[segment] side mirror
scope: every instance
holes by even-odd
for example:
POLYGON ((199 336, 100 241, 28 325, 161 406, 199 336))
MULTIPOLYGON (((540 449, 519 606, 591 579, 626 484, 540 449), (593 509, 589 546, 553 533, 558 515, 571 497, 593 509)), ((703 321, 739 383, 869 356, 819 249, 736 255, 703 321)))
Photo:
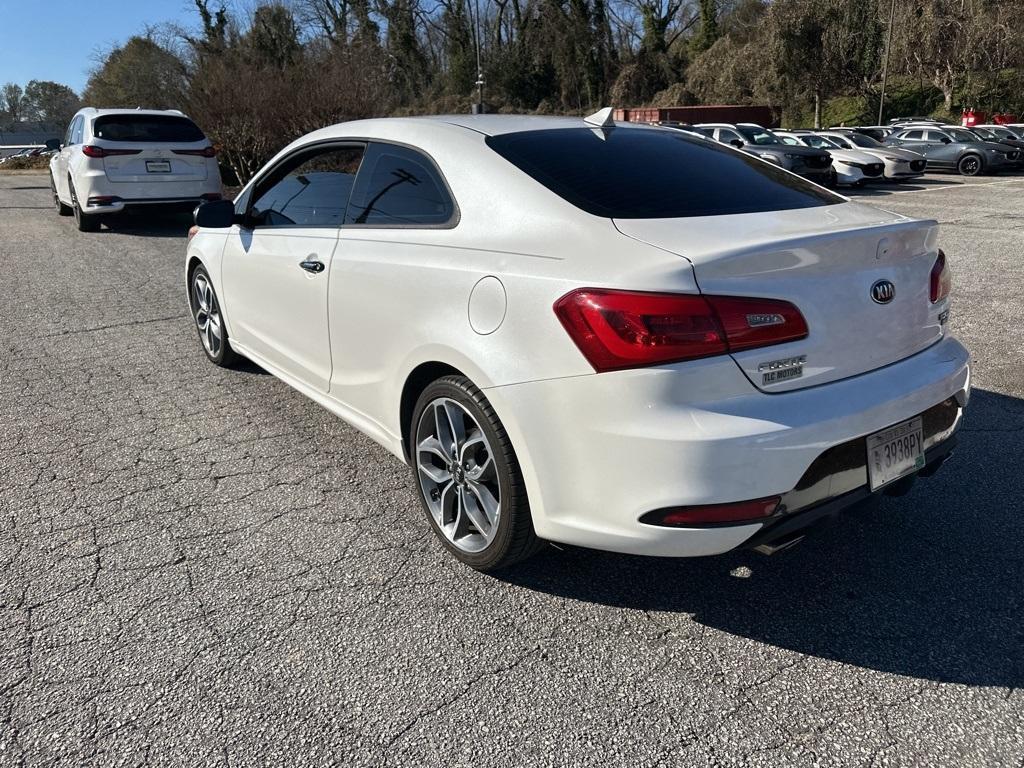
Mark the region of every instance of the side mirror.
POLYGON ((194 211, 194 221, 197 226, 205 228, 228 228, 236 222, 235 209, 233 201, 227 200, 217 200, 201 203, 194 211))
POLYGON ((744 142, 742 140, 738 139, 734 139, 729 142, 732 146, 739 148, 741 148, 744 146, 744 142))
POLYGON ((50 139, 45 142, 45 146, 46 150, 52 151, 56 151, 60 149, 62 145, 60 139, 50 139))
POLYGON ((950 144, 952 140, 945 136, 941 136, 939 140, 940 140, 941 143, 946 144, 950 144))

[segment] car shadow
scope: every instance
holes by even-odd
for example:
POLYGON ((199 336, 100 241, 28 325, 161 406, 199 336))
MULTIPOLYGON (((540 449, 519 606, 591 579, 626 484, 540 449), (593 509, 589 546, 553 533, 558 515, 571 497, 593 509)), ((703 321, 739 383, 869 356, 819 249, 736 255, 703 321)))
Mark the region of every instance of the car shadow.
POLYGON ((884 197, 898 192, 915 191, 921 191, 929 187, 909 183, 893 184, 880 184, 876 186, 869 186, 840 189, 839 192, 851 198, 874 197, 884 197))
POLYGON ((184 240, 192 223, 192 214, 185 212, 166 212, 126 211, 119 214, 103 217, 104 231, 122 235, 167 238, 180 238, 184 240))
POLYGON ((269 376, 269 372, 264 369, 254 362, 247 358, 239 356, 237 361, 233 366, 233 370, 243 373, 262 376, 269 376))
POLYGON ((661 559, 634 557, 573 548, 549 549, 534 559, 497 576, 512 584, 574 600, 658 613, 685 613, 707 627, 824 659, 928 680, 1014 688, 1024 685, 1024 507, 1024 478, 1019 461, 1024 451, 1024 400, 986 391, 974 391, 955 455, 935 477, 918 481, 909 495, 899 498, 883 497, 877 504, 844 516, 814 533, 799 546, 768 558, 746 550, 701 559, 661 559))

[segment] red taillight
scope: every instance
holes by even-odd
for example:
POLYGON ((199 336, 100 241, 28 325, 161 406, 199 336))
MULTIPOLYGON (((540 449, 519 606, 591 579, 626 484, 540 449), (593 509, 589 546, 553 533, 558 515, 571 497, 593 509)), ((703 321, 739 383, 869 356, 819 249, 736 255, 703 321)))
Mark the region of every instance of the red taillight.
POLYGON ((620 291, 600 289, 579 289, 566 294, 555 303, 554 310, 572 339, 596 371, 600 372, 690 360, 795 340, 807 336, 807 325, 798 309, 787 302, 768 299, 620 291))
POLYGON ((730 352, 738 351, 803 339, 809 334, 805 319, 797 308, 789 302, 767 299, 741 297, 707 296, 708 301, 718 316, 724 328, 730 352))
POLYGON ((944 252, 940 249, 938 252, 938 257, 931 271, 930 278, 930 298, 932 303, 936 303, 950 294, 952 284, 950 271, 947 265, 946 258, 944 252))
POLYGON ((138 149, 110 149, 93 145, 86 145, 82 147, 82 151, 86 156, 94 158, 102 158, 112 156, 133 155, 138 154, 142 151, 138 149))
POLYGON ((212 158, 216 156, 217 152, 213 146, 208 146, 201 149, 175 149, 171 151, 175 154, 193 156, 199 156, 207 158, 212 158))
POLYGON ((772 516, 777 510, 781 501, 781 497, 776 496, 767 498, 733 503, 679 507, 663 509, 647 513, 640 518, 640 522, 652 525, 667 526, 680 526, 738 522, 756 520, 772 516))

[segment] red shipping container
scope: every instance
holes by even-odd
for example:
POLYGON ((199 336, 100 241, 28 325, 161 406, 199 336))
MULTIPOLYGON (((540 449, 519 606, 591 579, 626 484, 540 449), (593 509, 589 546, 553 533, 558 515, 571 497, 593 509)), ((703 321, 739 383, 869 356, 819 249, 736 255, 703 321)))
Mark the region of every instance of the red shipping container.
POLYGON ((688 123, 754 123, 769 128, 779 127, 781 111, 768 106, 720 105, 696 106, 622 108, 614 110, 613 117, 616 121, 649 123, 665 121, 688 123))

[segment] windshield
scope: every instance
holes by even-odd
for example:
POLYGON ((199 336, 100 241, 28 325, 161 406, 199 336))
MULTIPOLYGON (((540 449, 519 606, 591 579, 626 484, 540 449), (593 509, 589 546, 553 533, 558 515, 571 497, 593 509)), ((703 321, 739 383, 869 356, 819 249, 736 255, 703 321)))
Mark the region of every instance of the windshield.
POLYGON ((1014 132, 1004 128, 996 128, 991 131, 1001 138, 1006 139, 1020 139, 1014 132))
POLYGON ((202 131, 188 118, 170 115, 124 114, 115 114, 96 117, 93 124, 94 135, 98 138, 109 141, 142 142, 167 142, 186 143, 202 141, 206 138, 202 131))
POLYGON ((839 148, 839 145, 831 140, 825 137, 817 135, 805 135, 804 138, 810 146, 824 150, 839 148))
POLYGON ((626 219, 673 218, 735 214, 817 207, 844 202, 843 198, 801 178, 743 152, 678 131, 623 127, 603 130, 580 127, 528 131, 488 136, 485 141, 492 150, 564 200, 595 216, 626 219))
POLYGON ((988 140, 998 140, 998 136, 992 131, 987 129, 981 128, 973 128, 973 132, 982 138, 988 140))
POLYGON ((774 134, 760 127, 748 126, 738 126, 736 127, 748 142, 757 145, 780 145, 783 143, 774 134))
POLYGON ((879 148, 883 146, 881 143, 866 135, 857 133, 846 134, 845 138, 856 146, 864 148, 879 148))
POLYGON ((953 137, 954 141, 968 143, 974 143, 982 141, 977 135, 965 129, 948 128, 944 130, 953 137))

